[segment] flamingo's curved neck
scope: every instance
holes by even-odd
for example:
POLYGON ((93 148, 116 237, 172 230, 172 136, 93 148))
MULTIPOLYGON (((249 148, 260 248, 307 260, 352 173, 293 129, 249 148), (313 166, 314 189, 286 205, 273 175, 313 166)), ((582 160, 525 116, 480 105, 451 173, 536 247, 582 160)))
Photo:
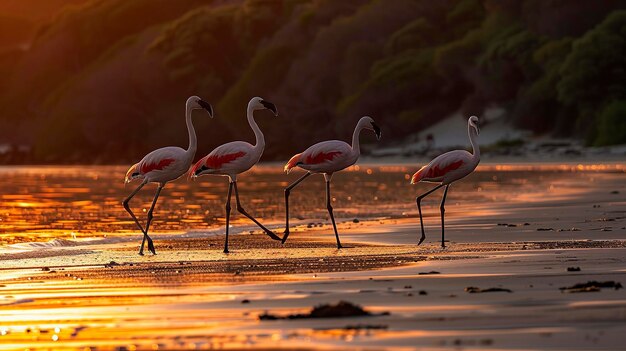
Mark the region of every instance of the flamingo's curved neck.
POLYGON ((197 139, 195 131, 192 120, 192 109, 190 105, 186 105, 186 123, 188 131, 189 139, 189 146, 186 152, 193 158, 197 149, 197 139))
POLYGON ((355 128, 352 139, 352 145, 353 153, 357 156, 361 155, 360 154, 360 144, 359 139, 361 130, 365 127, 363 125, 360 120, 359 122, 355 128))
POLYGON ((476 165, 480 160, 480 151, 479 146, 477 140, 476 142, 477 132, 475 128, 473 128, 468 122, 468 133, 471 145, 472 145, 473 150, 473 154, 472 158, 476 165))
POLYGON ((264 136, 256 122, 255 122, 253 113, 254 109, 250 106, 248 106, 247 113, 247 117, 249 124, 253 131, 255 135, 256 140, 256 144, 253 146, 257 149, 261 150, 261 153, 263 150, 265 145, 265 141, 264 136))

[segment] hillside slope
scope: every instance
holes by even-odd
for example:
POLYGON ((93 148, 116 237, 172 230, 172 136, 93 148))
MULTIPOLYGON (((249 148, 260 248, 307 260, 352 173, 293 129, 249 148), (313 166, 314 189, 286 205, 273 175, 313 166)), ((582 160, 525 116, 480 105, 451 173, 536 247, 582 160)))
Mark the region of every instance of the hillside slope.
POLYGON ((38 12, 24 19, 24 7, 6 8, 12 19, 0 25, 0 43, 12 48, 0 52, 0 142, 33 146, 26 162, 71 162, 100 163, 133 161, 151 149, 166 145, 185 145, 184 102, 189 95, 198 94, 216 106, 216 119, 195 118, 200 140, 199 155, 220 143, 232 139, 253 139, 244 116, 248 98, 258 95, 276 103, 280 113, 278 119, 261 112, 257 118, 269 141, 264 159, 281 159, 317 141, 330 138, 348 139, 359 116, 369 114, 382 124, 386 141, 399 140, 456 112, 479 115, 492 105, 505 109, 509 123, 542 134, 579 137, 591 145, 626 144, 626 123, 621 112, 626 110, 626 1, 610 0, 599 2, 580 1, 412 0, 387 1, 377 0, 243 0, 239 1, 163 0, 78 0, 49 17, 38 12), (18 27, 31 28, 18 35, 10 35, 18 27))

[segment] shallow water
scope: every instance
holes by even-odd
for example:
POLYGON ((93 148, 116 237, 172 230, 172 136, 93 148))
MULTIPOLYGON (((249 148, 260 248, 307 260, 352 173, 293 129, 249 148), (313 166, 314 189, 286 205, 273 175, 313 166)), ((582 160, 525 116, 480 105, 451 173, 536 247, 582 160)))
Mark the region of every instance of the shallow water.
MULTIPOLYGON (((0 184, 0 244, 109 235, 137 234, 137 229, 121 205, 122 201, 139 183, 123 184, 126 166, 20 166, 0 168, 0 174, 3 180, 0 184)), ((452 186, 447 201, 447 210, 475 214, 479 208, 496 208, 504 203, 520 201, 531 202, 546 194, 553 197, 583 190, 590 182, 601 181, 603 177, 622 176, 626 171, 624 165, 537 164, 533 165, 483 165, 473 174, 452 186)), ((418 167, 407 165, 362 165, 334 175, 332 185, 332 196, 336 219, 344 220, 416 216, 415 196, 431 188, 432 184, 409 185, 410 176, 418 167)), ((179 232, 214 229, 224 224, 224 205, 228 181, 225 177, 206 176, 193 181, 182 178, 167 185, 158 202, 151 232, 179 232)), ((284 188, 303 174, 297 171, 286 176, 280 166, 259 166, 239 178, 239 187, 242 205, 261 221, 278 228, 284 219, 284 188)), ((322 175, 314 175, 293 190, 290 200, 291 219, 315 222, 326 221, 328 217, 325 204, 325 190, 322 175)), ((142 222, 150 205, 156 186, 148 185, 131 201, 131 206, 142 222)), ((433 215, 432 206, 438 206, 442 193, 435 193, 423 202, 426 215, 433 215)), ((250 223, 234 212, 232 225, 250 223)))

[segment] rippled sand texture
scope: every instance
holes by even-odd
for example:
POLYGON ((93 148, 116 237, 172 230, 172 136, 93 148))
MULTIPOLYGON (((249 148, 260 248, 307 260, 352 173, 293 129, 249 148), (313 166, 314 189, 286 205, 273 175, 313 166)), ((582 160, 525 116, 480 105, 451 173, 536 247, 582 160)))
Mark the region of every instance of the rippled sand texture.
MULTIPOLYGON (((298 224, 286 245, 272 241, 244 220, 235 220, 230 255, 223 254, 222 213, 225 179, 205 178, 192 184, 182 180, 167 188, 157 216, 155 242, 159 255, 136 256, 140 238, 118 202, 133 189, 120 183, 124 167, 28 168, 3 168, 5 182, 0 190, 3 241, 10 244, 0 247, 0 349, 75 349, 106 350, 158 349, 341 349, 345 350, 528 349, 622 349, 626 323, 626 290, 604 289, 596 292, 564 293, 558 288, 592 280, 626 283, 626 176, 624 165, 552 165, 488 166, 451 188, 448 201, 447 250, 439 247, 439 194, 424 202, 427 242, 417 248, 419 224, 413 198, 429 185, 410 186, 404 178, 415 168, 403 166, 366 166, 334 176, 335 208, 341 220, 339 228, 346 249, 337 250, 323 205, 323 182, 320 176, 309 180, 293 194, 293 214, 298 224), (334 303, 344 299, 374 312, 391 312, 386 316, 301 320, 260 321, 257 316, 267 311, 277 314, 301 313, 320 303, 334 303), (503 288, 513 292, 467 293, 466 287, 503 288), (568 271, 567 267, 580 267, 581 271, 568 271)), ((278 167, 263 167, 242 177, 240 188, 247 207, 281 233, 283 187, 299 175, 283 175, 278 167)), ((148 207, 151 193, 134 202, 137 209, 148 207)))

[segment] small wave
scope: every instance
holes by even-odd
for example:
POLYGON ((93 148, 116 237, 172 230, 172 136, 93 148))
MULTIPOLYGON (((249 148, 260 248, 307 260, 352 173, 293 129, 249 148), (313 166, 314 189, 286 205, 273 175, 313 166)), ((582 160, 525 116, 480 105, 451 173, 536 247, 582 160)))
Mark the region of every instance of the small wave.
POLYGON ((31 242, 12 244, 5 247, 6 251, 30 251, 44 249, 49 249, 84 246, 113 244, 132 240, 132 238, 124 236, 112 236, 104 238, 93 238, 73 240, 58 238, 50 240, 46 242, 31 242))
POLYGON ((39 248, 60 247, 71 247, 76 246, 79 244, 76 242, 71 240, 65 239, 60 239, 56 238, 58 239, 54 239, 47 242, 36 242, 24 243, 26 247, 35 248, 39 248))
POLYGON ((8 246, 15 249, 30 249, 49 248, 72 247, 76 246, 80 244, 72 240, 64 239, 57 239, 59 238, 44 242, 35 242, 21 243, 10 245, 8 246))
POLYGON ((19 299, 12 301, 4 303, 0 303, 0 306, 5 306, 16 305, 20 304, 31 303, 35 301, 34 299, 26 298, 24 299, 19 299))

